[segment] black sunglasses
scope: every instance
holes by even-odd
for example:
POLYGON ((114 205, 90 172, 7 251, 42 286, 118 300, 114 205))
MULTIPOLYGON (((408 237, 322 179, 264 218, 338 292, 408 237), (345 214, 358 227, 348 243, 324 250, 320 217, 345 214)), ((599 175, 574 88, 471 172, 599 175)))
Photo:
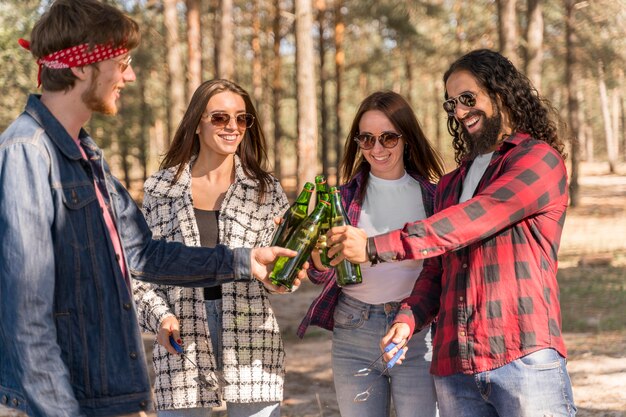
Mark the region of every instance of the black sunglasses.
POLYGON ((364 150, 369 150, 375 147, 376 140, 385 148, 392 148, 396 146, 402 136, 401 134, 393 132, 383 132, 378 136, 367 133, 361 133, 355 136, 353 140, 358 143, 359 147, 364 150))
POLYGON ((464 92, 457 96, 458 97, 453 97, 448 99, 443 102, 443 107, 450 117, 454 117, 457 102, 458 102, 465 106, 470 107, 474 107, 476 104, 476 95, 471 92, 464 92))
MULTIPOLYGON (((223 112, 216 112, 208 115, 204 115, 202 119, 209 119, 210 123, 214 126, 218 128, 224 128, 229 124, 231 119, 231 115, 227 113, 223 112)), ((241 113, 234 116, 236 123, 237 127, 242 130, 246 128, 250 128, 255 123, 255 118, 252 114, 248 113, 241 113)))

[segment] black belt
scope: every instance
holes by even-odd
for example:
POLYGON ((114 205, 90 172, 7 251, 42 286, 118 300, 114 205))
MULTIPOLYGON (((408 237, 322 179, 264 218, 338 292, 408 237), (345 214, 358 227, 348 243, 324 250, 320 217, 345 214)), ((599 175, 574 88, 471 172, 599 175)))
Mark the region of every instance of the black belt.
POLYGON ((217 300, 222 298, 222 292, 221 285, 210 287, 205 287, 204 290, 204 299, 207 300, 217 300))

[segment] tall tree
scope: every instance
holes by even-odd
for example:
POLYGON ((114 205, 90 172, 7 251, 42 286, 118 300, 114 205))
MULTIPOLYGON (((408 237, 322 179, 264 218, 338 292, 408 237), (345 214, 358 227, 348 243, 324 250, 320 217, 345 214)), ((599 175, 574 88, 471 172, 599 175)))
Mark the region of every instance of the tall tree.
POLYGON ((624 82, 625 76, 624 71, 621 67, 618 71, 619 73, 619 88, 620 95, 619 104, 619 124, 621 127, 621 129, 617 129, 618 133, 621 134, 621 140, 622 160, 626 160, 626 131, 625 133, 626 125, 626 110, 624 88, 624 82))
POLYGON ((188 58, 188 70, 187 85, 188 89, 187 98, 190 99, 194 91, 202 83, 202 45, 200 8, 201 10, 201 0, 186 0, 187 36, 188 58))
POLYGON ((526 29, 525 68, 525 72, 537 90, 541 90, 541 81, 543 58, 543 33, 544 29, 543 10, 542 6, 543 0, 527 0, 527 25, 526 29))
POLYGON ((326 15, 327 13, 325 0, 315 0, 315 6, 317 10, 318 34, 319 69, 320 87, 320 121, 321 135, 320 133, 321 150, 322 172, 328 179, 330 164, 330 149, 331 147, 328 122, 327 95, 328 95, 327 82, 327 77, 325 69, 326 40, 324 35, 326 24, 326 15))
POLYGON ((259 122, 267 140, 268 162, 272 162, 274 153, 271 108, 271 97, 269 94, 269 82, 268 78, 270 72, 264 62, 272 62, 268 55, 268 48, 263 46, 262 39, 267 39, 269 28, 267 24, 263 25, 261 16, 266 16, 267 5, 265 0, 257 0, 252 3, 251 11, 252 31, 252 38, 251 43, 253 55, 252 70, 252 94, 259 117, 259 122))
MULTIPOLYGON (((339 183, 340 166, 343 155, 343 140, 342 123, 343 107, 342 92, 345 63, 344 41, 345 27, 342 10, 343 6, 343 0, 334 0, 335 36, 334 35, 335 57, 335 81, 336 85, 335 100, 335 108, 334 110, 336 118, 335 125, 335 148, 337 176, 337 183, 339 183)), ((359 78, 364 82, 367 78, 359 78)))
POLYGON ((575 207, 579 204, 579 184, 578 180, 579 162, 579 121, 578 116, 579 106, 577 94, 578 90, 578 42, 576 30, 575 13, 575 5, 577 0, 565 0, 566 38, 566 79, 567 99, 568 121, 570 129, 571 147, 570 157, 571 161, 570 194, 570 204, 575 207))
POLYGON ((605 76, 604 65, 602 62, 598 62, 598 83, 600 98, 601 109, 605 133, 605 137, 608 163, 609 165, 609 173, 616 173, 617 155, 617 150, 615 133, 613 130, 613 125, 611 119, 611 115, 609 99, 607 91, 605 76))
POLYGON ((273 46, 273 56, 272 103, 274 126, 274 172, 277 177, 281 178, 282 173, 281 154, 282 148, 281 105, 281 100, 283 92, 281 71, 282 63, 280 47, 282 38, 281 29, 281 9, 280 0, 273 0, 273 7, 274 11, 273 20, 273 31, 274 35, 273 46))
POLYGON ((233 0, 220 0, 220 6, 221 15, 220 24, 219 51, 218 66, 218 77, 233 80, 235 73, 234 48, 234 30, 235 30, 233 22, 233 0))
POLYGON ((464 20, 463 16, 467 3, 463 0, 455 0, 453 6, 455 27, 454 36, 456 43, 457 55, 462 55, 466 49, 465 40, 465 32, 463 24, 464 20))
POLYGON ((221 5, 221 0, 209 0, 210 4, 210 8, 213 13, 212 16, 212 23, 211 25, 212 29, 213 51, 213 78, 219 78, 220 57, 221 43, 221 11, 220 13, 221 5))
MULTIPOLYGON (((582 88, 579 88, 577 94, 578 104, 579 102, 578 121, 580 135, 579 140, 581 155, 581 161, 594 162, 594 145, 593 136, 590 125, 587 121, 587 110, 589 106, 586 100, 585 94, 582 88)), ((582 79, 580 84, 584 83, 582 79)))
POLYGON ((163 0, 164 10, 164 20, 167 50, 167 57, 169 88, 169 97, 170 103, 168 107, 169 116, 168 119, 167 138, 169 144, 172 138, 175 130, 181 120, 185 110, 186 105, 185 98, 185 86, 184 73, 182 63, 182 55, 180 50, 179 31, 179 26, 177 10, 177 0, 163 0))
POLYGON ((255 102, 255 106, 259 109, 263 95, 262 53, 261 46, 261 32, 260 1, 258 0, 252 3, 251 15, 252 27, 252 34, 251 45, 253 54, 252 67, 252 96, 255 102))
POLYGON ((497 0, 498 16, 499 25, 498 26, 500 42, 500 52, 510 60, 516 67, 518 63, 518 57, 517 53, 518 49, 519 41, 517 25, 516 4, 516 0, 497 0))
POLYGON ((296 56, 296 70, 298 125, 297 153, 298 157, 297 172, 297 189, 301 189, 305 182, 310 181, 317 173, 317 151, 318 129, 317 109, 315 72, 311 64, 315 61, 312 34, 312 26, 313 16, 311 0, 295 0, 296 56))

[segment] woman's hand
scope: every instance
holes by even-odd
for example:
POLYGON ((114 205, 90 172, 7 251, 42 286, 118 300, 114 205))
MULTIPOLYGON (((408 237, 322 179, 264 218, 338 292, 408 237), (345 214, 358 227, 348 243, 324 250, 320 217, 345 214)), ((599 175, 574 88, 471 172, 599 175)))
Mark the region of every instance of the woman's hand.
POLYGON ((321 249, 317 244, 313 250, 312 249, 311 256, 311 260, 313 264, 314 267, 319 271, 326 271, 329 269, 323 265, 321 260, 320 253, 321 249))
POLYGON ((162 322, 158 333, 157 334, 156 339, 157 343, 164 347, 169 353, 174 354, 179 354, 169 342, 169 336, 171 335, 178 344, 182 346, 183 341, 181 340, 180 335, 179 321, 176 317, 172 315, 165 318, 162 322))
POLYGON ((381 351, 384 352, 385 347, 391 342, 395 343, 396 347, 385 353, 383 356, 384 361, 388 363, 398 351, 398 350, 404 347, 404 352, 396 362, 396 364, 401 364, 404 359, 409 348, 405 345, 411 337, 409 324, 403 323, 395 323, 381 340, 380 345, 381 351))

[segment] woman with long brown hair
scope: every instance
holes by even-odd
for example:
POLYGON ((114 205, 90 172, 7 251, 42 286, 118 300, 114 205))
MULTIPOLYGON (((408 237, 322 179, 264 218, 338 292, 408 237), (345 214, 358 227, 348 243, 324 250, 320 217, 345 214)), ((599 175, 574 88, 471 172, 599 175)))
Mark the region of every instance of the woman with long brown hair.
MULTIPOLYGON (((307 272, 312 282, 325 285, 321 294, 312 304, 297 333, 302 338, 308 326, 313 324, 333 331, 332 362, 335 386, 341 415, 345 417, 389 417, 392 399, 397 417, 436 416, 436 399, 432 377, 429 373, 431 350, 429 329, 414 335, 408 343, 408 358, 401 367, 391 368, 388 378, 379 378, 386 365, 379 359, 375 365, 375 370, 363 376, 354 376, 358 371, 368 367, 373 360, 380 356, 379 343, 396 314, 401 300, 409 295, 420 272, 430 266, 420 261, 410 261, 379 265, 361 264, 363 280, 361 284, 341 288, 336 285, 334 269, 324 269, 315 253, 312 257, 314 266, 307 272)), ((369 235, 376 235, 400 227, 407 222, 428 217, 433 213, 434 182, 444 173, 441 159, 425 137, 411 107, 401 95, 390 91, 373 93, 362 102, 353 121, 346 143, 341 169, 343 186, 339 187, 342 200, 351 224, 362 229, 369 235)))
MULTIPOLYGON (((280 332, 265 289, 257 282, 224 284, 220 287, 189 289, 143 284, 136 285, 134 294, 143 330, 157 334, 153 358, 156 375, 155 392, 159 417, 186 416, 209 416, 211 407, 220 406, 222 397, 226 402, 229 417, 257 416, 262 417, 278 417, 283 393, 284 353, 280 332), (183 351, 181 356, 170 342, 170 335, 183 351)), ((265 170, 266 146, 255 109, 247 92, 231 81, 218 79, 203 83, 196 91, 161 165, 161 170, 148 179, 145 185, 144 212, 156 238, 183 242, 190 246, 213 246, 221 244, 231 247, 268 246, 275 226, 273 220, 288 208, 288 201, 278 181, 265 170)))

